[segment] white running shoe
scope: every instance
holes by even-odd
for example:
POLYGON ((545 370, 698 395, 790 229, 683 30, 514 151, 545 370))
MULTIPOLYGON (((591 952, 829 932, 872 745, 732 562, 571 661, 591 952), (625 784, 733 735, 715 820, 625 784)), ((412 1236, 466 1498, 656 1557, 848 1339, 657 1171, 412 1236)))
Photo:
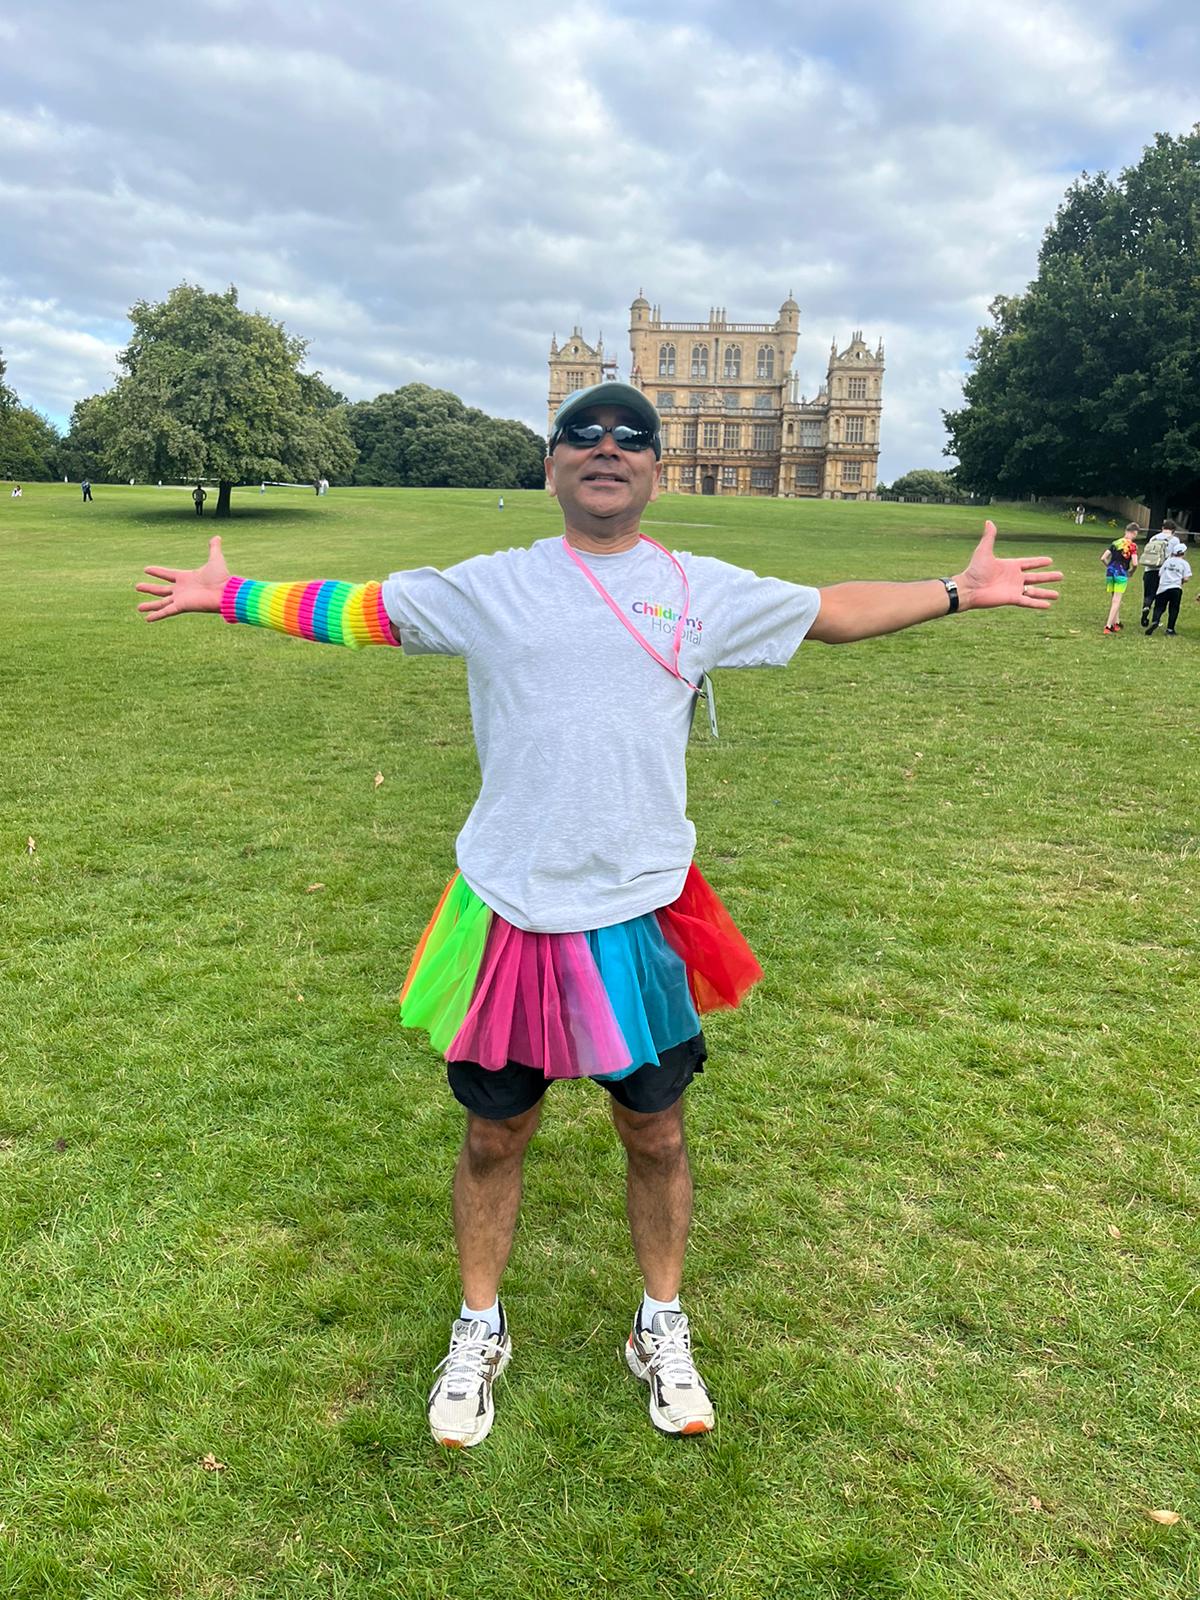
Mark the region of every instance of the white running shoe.
POLYGON ((688 1318, 683 1312, 663 1311, 655 1314, 650 1329, 641 1328, 639 1311, 625 1349, 626 1361, 633 1375, 650 1386, 649 1411, 652 1422, 662 1432, 673 1435, 694 1435, 712 1431, 715 1421, 712 1403, 692 1358, 688 1318))
POLYGON ((487 1437, 494 1419, 493 1385, 509 1364, 512 1347, 502 1306, 500 1333, 493 1333, 484 1320, 459 1317, 453 1324, 449 1354, 440 1362, 427 1405, 430 1430, 437 1441, 450 1448, 472 1447, 487 1437))

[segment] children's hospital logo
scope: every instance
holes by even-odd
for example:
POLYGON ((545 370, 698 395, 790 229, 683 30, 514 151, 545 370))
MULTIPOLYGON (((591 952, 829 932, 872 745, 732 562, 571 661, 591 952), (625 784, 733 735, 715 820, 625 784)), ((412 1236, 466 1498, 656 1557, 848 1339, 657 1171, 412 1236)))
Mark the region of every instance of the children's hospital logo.
MULTIPOLYGON (((649 632, 673 636, 681 614, 671 606, 640 600, 634 602, 631 609, 636 617, 649 620, 649 632)), ((699 617, 685 617, 681 638, 683 642, 695 644, 701 641, 703 622, 699 617)))

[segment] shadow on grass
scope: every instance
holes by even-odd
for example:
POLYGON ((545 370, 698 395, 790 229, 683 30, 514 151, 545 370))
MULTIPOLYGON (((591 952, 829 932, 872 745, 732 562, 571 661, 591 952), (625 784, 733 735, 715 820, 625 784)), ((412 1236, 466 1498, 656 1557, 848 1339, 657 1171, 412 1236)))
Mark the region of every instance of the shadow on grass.
POLYGON ((197 518, 192 509, 169 505, 121 507, 122 516, 131 522, 157 526, 171 524, 193 531, 205 531, 210 536, 230 528, 256 523, 261 525, 311 519, 320 512, 317 506, 297 505, 288 506, 247 504, 239 506, 235 500, 229 518, 218 518, 210 514, 197 518))

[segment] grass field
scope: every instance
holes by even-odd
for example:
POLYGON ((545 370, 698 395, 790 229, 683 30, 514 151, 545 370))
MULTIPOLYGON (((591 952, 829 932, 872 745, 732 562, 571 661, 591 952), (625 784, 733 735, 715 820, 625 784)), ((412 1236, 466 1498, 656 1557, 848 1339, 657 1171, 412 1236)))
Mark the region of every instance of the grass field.
MULTIPOLYGON (((460 1121, 435 1057, 397 1024, 395 997, 413 944, 443 883, 476 780, 460 662, 324 649, 199 617, 148 628, 133 609, 142 564, 196 564, 208 533, 181 492, 35 485, 0 505, 3 967, 0 971, 0 1593, 23 1600, 328 1600, 468 1596, 833 1600, 1193 1600, 1200 1591, 1200 1317, 1197 912, 1200 907, 1200 613, 1186 596, 1181 637, 1142 639, 1132 592, 1122 637, 1103 637, 1102 529, 1080 529, 1032 508, 995 507, 1004 553, 1048 551, 1068 574, 1055 612, 972 615, 855 647, 806 646, 787 672, 723 674, 720 741, 694 740, 689 772, 701 863, 763 959, 767 979, 742 1011, 710 1023, 710 1067, 689 1098, 698 1207, 686 1293, 719 1430, 700 1442, 657 1437, 619 1351, 639 1291, 624 1226, 621 1166, 599 1089, 559 1085, 528 1163, 525 1205, 505 1295, 516 1348, 491 1440, 470 1455, 439 1452, 425 1431, 423 1400, 458 1300, 447 1201, 460 1121)), ((259 577, 369 577, 555 533, 554 506, 535 494, 398 491, 236 493, 225 542, 232 569, 259 577)), ((804 581, 939 575, 962 566, 981 513, 936 507, 669 498, 652 507, 654 537, 804 581)))

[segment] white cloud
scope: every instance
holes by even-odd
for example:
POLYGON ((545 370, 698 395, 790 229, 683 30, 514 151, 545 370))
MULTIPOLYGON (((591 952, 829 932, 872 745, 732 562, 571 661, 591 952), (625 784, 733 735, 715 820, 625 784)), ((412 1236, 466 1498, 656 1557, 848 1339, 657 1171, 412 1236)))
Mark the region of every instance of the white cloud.
POLYGON ((740 320, 770 320, 790 289, 802 305, 801 383, 811 394, 823 376, 829 341, 856 328, 887 341, 883 475, 941 460, 941 410, 957 403, 963 355, 994 294, 1019 290, 1035 270, 1037 245, 1068 183, 1083 167, 1115 169, 1135 160, 1158 126, 1181 132, 1200 114, 1195 88, 1200 54, 1187 0, 1015 0, 861 1, 851 14, 837 0, 766 0, 739 10, 711 0, 665 0, 653 17, 625 0, 585 16, 532 0, 517 17, 483 0, 444 0, 438 10, 393 0, 368 8, 320 0, 185 0, 171 8, 128 0, 121 28, 68 0, 18 0, 0 25, 8 56, 21 62, 0 107, 0 209, 5 227, 0 339, 18 392, 56 414, 109 381, 134 299, 159 298, 184 278, 216 289, 235 281, 242 299, 310 339, 310 362, 355 399, 413 379, 454 388, 471 403, 542 426, 548 340, 579 322, 624 362, 629 299, 641 288, 677 319, 703 318, 715 303, 740 320))

